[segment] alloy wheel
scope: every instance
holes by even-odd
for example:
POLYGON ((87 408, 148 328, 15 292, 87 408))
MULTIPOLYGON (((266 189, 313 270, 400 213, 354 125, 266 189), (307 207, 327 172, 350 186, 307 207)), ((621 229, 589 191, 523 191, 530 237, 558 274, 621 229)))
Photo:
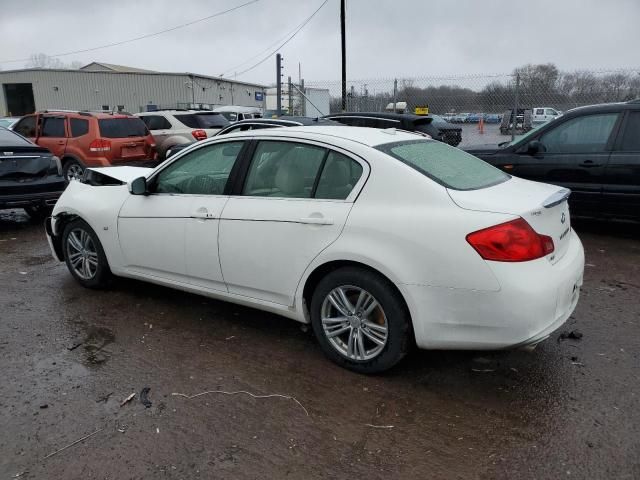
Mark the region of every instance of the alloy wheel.
POLYGON ((82 228, 75 228, 69 232, 67 239, 66 251, 71 267, 76 275, 84 280, 90 280, 96 275, 98 267, 98 253, 94 242, 90 234, 82 228))
POLYGON ((66 179, 68 183, 72 180, 78 180, 78 181, 82 180, 84 173, 84 168, 80 165, 74 163, 67 168, 66 179))
POLYGON ((362 361, 371 360, 380 354, 388 342, 388 325, 386 316, 382 307, 372 294, 359 287, 350 285, 344 285, 332 289, 324 300, 321 307, 321 320, 324 333, 331 346, 343 356, 351 360, 362 361))

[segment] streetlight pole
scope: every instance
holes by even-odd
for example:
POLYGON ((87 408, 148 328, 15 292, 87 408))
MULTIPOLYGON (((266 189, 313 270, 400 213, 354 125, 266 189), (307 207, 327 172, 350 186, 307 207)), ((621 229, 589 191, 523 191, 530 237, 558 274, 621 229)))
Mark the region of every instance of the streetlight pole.
POLYGON ((341 43, 342 65, 342 111, 345 112, 346 110, 347 89, 346 82, 346 52, 345 29, 345 22, 346 0, 341 0, 341 43))

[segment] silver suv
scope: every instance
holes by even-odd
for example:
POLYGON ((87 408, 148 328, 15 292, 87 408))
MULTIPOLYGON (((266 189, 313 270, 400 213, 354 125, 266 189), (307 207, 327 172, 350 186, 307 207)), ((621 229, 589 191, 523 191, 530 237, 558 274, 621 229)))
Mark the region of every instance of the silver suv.
POLYGON ((230 123, 221 113, 209 111, 185 110, 160 110, 134 114, 142 119, 154 138, 160 161, 165 159, 167 150, 177 145, 187 144, 213 136, 221 129, 230 123))

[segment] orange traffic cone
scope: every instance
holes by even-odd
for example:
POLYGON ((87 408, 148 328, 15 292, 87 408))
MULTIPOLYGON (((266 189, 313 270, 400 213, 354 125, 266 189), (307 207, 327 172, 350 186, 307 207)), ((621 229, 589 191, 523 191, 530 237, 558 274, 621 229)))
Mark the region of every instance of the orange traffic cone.
POLYGON ((484 134, 484 120, 482 116, 481 116, 479 120, 478 128, 479 130, 479 134, 484 134))

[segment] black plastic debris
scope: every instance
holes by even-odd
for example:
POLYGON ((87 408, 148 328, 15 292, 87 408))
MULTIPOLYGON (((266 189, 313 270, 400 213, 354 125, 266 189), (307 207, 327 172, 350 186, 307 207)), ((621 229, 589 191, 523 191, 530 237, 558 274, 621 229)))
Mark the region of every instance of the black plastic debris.
POLYGON ((558 338, 558 342, 567 339, 580 340, 583 336, 583 334, 578 330, 574 330, 570 331, 566 331, 562 332, 558 338))
POLYGON ((148 395, 150 391, 150 387, 144 387, 141 392, 140 395, 140 401, 146 408, 150 408, 152 406, 152 402, 148 399, 148 395))

